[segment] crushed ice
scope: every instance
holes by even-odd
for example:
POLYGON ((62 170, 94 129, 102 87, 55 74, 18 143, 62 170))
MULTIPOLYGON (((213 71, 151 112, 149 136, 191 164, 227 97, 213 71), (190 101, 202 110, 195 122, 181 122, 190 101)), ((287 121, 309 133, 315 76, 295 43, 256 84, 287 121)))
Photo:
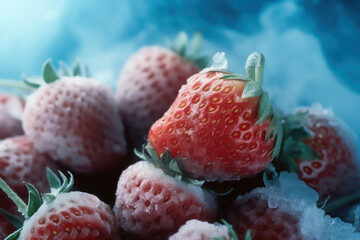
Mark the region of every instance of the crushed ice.
POLYGON ((228 68, 228 62, 225 56, 225 53, 223 52, 218 52, 212 57, 213 62, 211 66, 202 70, 201 72, 205 72, 217 70, 227 70, 228 68))

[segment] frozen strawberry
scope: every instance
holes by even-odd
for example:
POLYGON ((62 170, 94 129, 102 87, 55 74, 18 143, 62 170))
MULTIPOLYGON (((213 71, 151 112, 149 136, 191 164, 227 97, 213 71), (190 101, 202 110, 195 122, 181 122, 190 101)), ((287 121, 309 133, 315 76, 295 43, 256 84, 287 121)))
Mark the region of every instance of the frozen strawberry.
MULTIPOLYGON (((231 225, 224 221, 225 225, 220 224, 216 223, 213 224, 206 222, 195 220, 188 220, 186 224, 181 227, 178 232, 171 236, 170 236, 169 240, 185 240, 183 239, 190 240, 238 240, 237 236, 233 229, 231 225)), ((245 240, 251 240, 250 232, 245 240)))
POLYGON ((53 240, 51 239, 66 240, 74 239, 81 240, 111 240, 118 239, 118 235, 115 223, 115 217, 110 208, 95 196, 87 193, 79 192, 69 192, 74 182, 72 176, 68 179, 61 172, 62 181, 52 172, 49 169, 47 173, 51 189, 51 193, 43 194, 41 198, 38 192, 30 183, 25 184, 29 190, 29 202, 27 206, 18 196, 12 195, 4 181, 0 178, 0 186, 17 205, 20 211, 26 219, 23 226, 14 233, 12 239, 37 240, 53 240))
POLYGON ((62 77, 60 80, 49 62, 47 62, 44 69, 44 79, 46 84, 37 89, 29 98, 25 109, 23 121, 24 130, 29 139, 33 141, 36 149, 41 152, 49 154, 52 158, 73 171, 80 173, 97 173, 106 171, 121 163, 121 159, 126 153, 126 144, 123 131, 123 125, 120 117, 117 113, 116 102, 114 97, 109 89, 92 79, 78 76, 70 77, 62 77))
MULTIPOLYGON (((23 182, 32 182, 36 187, 42 191, 48 190, 48 186, 46 182, 46 176, 45 171, 47 167, 55 170, 57 168, 52 160, 46 155, 40 153, 35 150, 32 142, 30 142, 26 136, 20 136, 7 139, 0 142, 0 177, 4 179, 11 187, 23 200, 27 200, 27 189, 23 182)), ((4 192, 0 190, 0 207, 12 213, 17 213, 14 209, 16 207, 6 196, 4 192)))
POLYGON ((284 140, 282 150, 280 157, 276 160, 277 168, 282 169, 295 171, 304 182, 318 192, 321 200, 325 200, 329 196, 330 200, 347 195, 352 193, 360 188, 360 174, 358 164, 358 159, 353 138, 349 130, 340 119, 336 118, 332 112, 323 108, 319 105, 315 105, 311 107, 305 107, 296 109, 293 114, 284 117, 283 125, 284 133, 284 140))
POLYGON ((162 118, 155 122, 152 126, 149 133, 149 142, 160 157, 168 148, 172 157, 178 161, 184 172, 194 178, 203 179, 207 181, 226 180, 235 180, 256 174, 265 168, 278 154, 282 138, 282 131, 280 123, 275 115, 267 93, 262 90, 262 74, 265 60, 261 54, 255 53, 249 56, 246 66, 247 77, 226 71, 227 63, 223 53, 214 56, 214 63, 212 67, 192 76, 187 80, 187 84, 183 86, 174 102, 162 118))
POLYGON ((193 47, 190 52, 185 50, 186 46, 186 35, 182 32, 179 36, 177 46, 171 49, 155 46, 145 47, 141 49, 130 58, 126 63, 119 78, 117 88, 117 97, 120 113, 124 120, 128 136, 136 147, 140 147, 144 143, 149 130, 153 122, 160 118, 173 102, 182 84, 186 83, 186 79, 203 68, 205 62, 203 58, 196 58, 196 46, 199 40, 199 36, 194 37, 193 47))
POLYGON ((25 104, 24 100, 16 96, 0 94, 0 140, 10 137, 23 134, 22 124, 21 119, 25 104))
POLYGON ((317 207, 318 194, 299 179, 295 173, 284 172, 280 173, 279 177, 275 177, 271 180, 264 178, 265 187, 255 189, 251 192, 237 198, 232 205, 229 206, 226 219, 233 227, 240 239, 242 239, 247 231, 251 231, 251 236, 253 240, 275 240, 279 239, 296 240, 303 240, 307 239, 316 240, 332 239, 330 240, 347 239, 358 239, 360 235, 354 233, 354 229, 349 223, 345 223, 338 218, 333 218, 325 214, 324 210, 317 207))
MULTIPOLYGON (((155 167, 152 163, 145 161, 141 161, 132 165, 125 170, 120 177, 116 194, 116 200, 114 210, 119 226, 122 230, 139 236, 145 239, 166 239, 188 220, 192 219, 196 219, 210 222, 215 220, 216 206, 215 201, 213 196, 198 186, 179 180, 179 177, 175 178, 171 176, 171 171, 167 168, 162 169, 155 167)), ((158 159, 157 160, 157 167, 163 167, 158 159)), ((168 151, 165 155, 170 159, 168 151)))
MULTIPOLYGON (((0 214, 0 239, 4 239, 10 234, 16 230, 16 229, 5 217, 0 214)), ((1 199, 3 199, 2 197, 1 199)))

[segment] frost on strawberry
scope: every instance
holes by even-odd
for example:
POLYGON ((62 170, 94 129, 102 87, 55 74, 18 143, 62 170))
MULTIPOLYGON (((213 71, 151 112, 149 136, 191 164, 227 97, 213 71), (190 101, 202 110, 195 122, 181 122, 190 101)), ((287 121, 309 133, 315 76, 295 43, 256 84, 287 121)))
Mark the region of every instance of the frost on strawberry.
MULTIPOLYGON (((55 170, 57 168, 51 159, 46 155, 36 151, 32 142, 25 136, 21 136, 17 137, 9 138, 0 142, 0 178, 3 178, 8 184, 23 200, 27 200, 27 189, 23 182, 32 182, 40 191, 44 191, 48 189, 46 182, 46 168, 48 167, 55 170)), ((0 190, 0 207, 14 214, 17 213, 15 206, 6 196, 4 192, 0 190)))
POLYGON ((12 201, 14 201, 25 218, 23 226, 7 237, 6 240, 14 240, 18 239, 31 240, 38 240, 57 239, 65 240, 69 239, 86 240, 111 240, 118 239, 118 233, 115 224, 115 217, 108 206, 93 195, 81 192, 69 192, 74 183, 72 175, 68 178, 60 172, 61 180, 48 168, 47 175, 51 192, 40 195, 36 188, 31 183, 25 183, 29 193, 28 204, 25 204, 21 198, 14 193, 4 180, 0 178, 0 186, 12 201))
POLYGON ((0 140, 3 139, 23 134, 22 123, 22 112, 23 114, 25 104, 23 99, 19 97, 11 95, 4 94, 0 94, 0 140))
POLYGON ((216 206, 214 196, 199 187, 168 175, 161 169, 159 165, 155 167, 152 163, 145 161, 140 161, 129 167, 124 171, 120 177, 116 194, 116 202, 114 207, 114 211, 118 221, 119 226, 122 230, 136 235, 146 239, 166 239, 188 220, 195 219, 211 222, 215 220, 216 210, 216 206))
POLYGON ((60 78, 48 61, 45 65, 43 76, 45 81, 41 86, 37 83, 27 81, 31 86, 39 87, 29 98, 24 114, 23 127, 28 138, 33 141, 37 150, 48 154, 54 159, 73 171, 80 173, 85 173, 104 172, 119 164, 122 158, 126 153, 126 145, 122 121, 120 117, 117 113, 116 102, 114 97, 109 89, 92 79, 79 76, 81 69, 76 65, 73 71, 76 76, 67 76, 68 72, 63 70, 64 77, 60 78))
POLYGON ((176 99, 167 112, 157 121, 152 126, 149 133, 149 142, 160 157, 168 149, 173 157, 178 163, 185 175, 207 181, 228 180, 235 180, 256 174, 263 170, 279 153, 282 137, 282 128, 270 102, 268 95, 262 88, 264 57, 258 53, 254 53, 248 57, 245 76, 226 71, 227 62, 221 58, 221 54, 214 55, 214 65, 189 78, 186 84, 182 86, 176 99))
POLYGON ((280 156, 275 162, 276 166, 279 170, 288 170, 297 172, 301 180, 318 192, 322 201, 329 197, 331 201, 336 198, 351 194, 360 188, 360 176, 357 153, 353 138, 348 127, 329 110, 322 108, 320 104, 310 107, 306 107, 295 109, 293 114, 290 114, 283 117, 284 140, 280 156))
POLYGON ((239 196, 229 208, 226 219, 233 227, 237 233, 240 239, 244 236, 247 230, 251 231, 252 240, 289 239, 308 239, 321 240, 326 239, 330 240, 347 239, 359 239, 360 235, 354 232, 354 228, 348 223, 344 222, 338 218, 332 218, 326 214, 323 210, 317 207, 318 194, 312 189, 307 186, 304 182, 300 181, 295 173, 281 172, 279 178, 265 181, 266 188, 258 188, 243 196, 239 196))
POLYGON ((117 100, 120 113, 123 118, 129 138, 133 144, 139 149, 146 140, 146 136, 151 126, 156 120, 160 118, 173 102, 181 86, 185 83, 187 78, 196 73, 203 68, 206 63, 206 58, 197 57, 197 53, 200 42, 200 35, 196 34, 189 49, 186 49, 187 41, 186 33, 180 33, 178 38, 176 44, 168 49, 162 47, 154 46, 145 47, 141 49, 130 58, 126 63, 119 78, 117 88, 117 100))
MULTIPOLYGON (((239 240, 231 225, 224 220, 223 219, 224 226, 223 224, 215 223, 212 224, 207 222, 196 220, 188 220, 186 224, 181 227, 178 232, 173 235, 169 237, 169 240, 182 240, 186 239, 187 240, 239 240)), ((245 236, 244 240, 251 240, 251 235, 249 231, 245 236)))

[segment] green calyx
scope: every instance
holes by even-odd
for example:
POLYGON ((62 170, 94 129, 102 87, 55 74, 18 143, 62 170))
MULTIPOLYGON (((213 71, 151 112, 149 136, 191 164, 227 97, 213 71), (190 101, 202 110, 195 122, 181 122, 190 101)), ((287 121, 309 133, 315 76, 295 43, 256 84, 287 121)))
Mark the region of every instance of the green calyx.
POLYGON ((173 42, 168 39, 166 39, 166 44, 168 48, 177 54, 177 55, 190 61, 197 65, 199 69, 200 70, 206 67, 208 63, 208 57, 206 56, 199 56, 198 52, 201 45, 202 37, 201 33, 198 32, 194 33, 192 40, 191 40, 189 48, 187 48, 188 44, 188 35, 184 32, 180 32, 174 42, 173 42))
MULTIPOLYGON (((40 195, 36 188, 32 184, 28 183, 24 183, 28 190, 28 204, 25 204, 23 200, 10 188, 2 178, 0 178, 0 187, 15 204, 18 208, 19 212, 23 215, 26 220, 30 218, 34 215, 43 204, 48 204, 54 200, 59 194, 69 192, 74 184, 74 180, 72 175, 69 171, 70 178, 67 178, 63 173, 59 171, 62 181, 59 179, 51 169, 47 168, 47 176, 51 192, 40 195)), ((0 214, 4 215, 15 227, 19 228, 17 231, 7 237, 5 240, 13 240, 18 239, 22 228, 22 221, 4 211, 5 210, 0 209, 0 214)))
POLYGON ((22 76, 24 83, 28 86, 32 88, 38 88, 43 85, 48 84, 50 84, 62 78, 62 77, 79 76, 90 77, 88 66, 86 64, 83 68, 79 61, 75 61, 75 62, 72 68, 69 68, 64 62, 60 61, 59 64, 59 69, 57 72, 51 63, 51 59, 49 59, 45 61, 42 72, 42 77, 33 77, 28 79, 24 75, 22 76))
POLYGON ((186 177, 183 171, 181 171, 179 166, 178 163, 181 159, 174 159, 172 158, 169 150, 168 149, 162 154, 161 159, 158 155, 154 149, 150 144, 149 141, 148 143, 143 145, 142 150, 142 152, 139 152, 139 151, 135 149, 135 154, 141 159, 149 162, 155 166, 156 167, 162 169, 162 171, 166 174, 179 180, 179 181, 183 181, 187 183, 190 183, 196 186, 202 186, 204 182, 205 181, 200 181, 192 178, 186 177))
POLYGON ((281 123, 283 130, 284 138, 282 144, 281 151, 279 156, 274 162, 276 169, 280 171, 285 170, 294 172, 298 173, 299 169, 295 161, 295 159, 306 161, 311 161, 319 158, 319 155, 309 146, 302 142, 314 135, 313 134, 310 129, 307 128, 305 124, 305 120, 307 117, 308 112, 298 112, 300 113, 291 114, 281 117, 281 123))
MULTIPOLYGON (((253 52, 247 59, 245 66, 246 76, 225 71, 227 69, 219 69, 227 74, 220 78, 226 80, 235 80, 246 81, 243 92, 241 97, 244 98, 256 97, 260 96, 260 101, 258 113, 258 119, 256 123, 257 125, 269 119, 271 119, 270 125, 266 135, 266 141, 276 137, 276 142, 274 147, 271 153, 273 157, 277 157, 280 153, 283 136, 283 132, 281 122, 275 113, 271 103, 267 92, 263 91, 262 87, 264 67, 265 60, 263 55, 257 52, 253 52)), ((212 71, 217 71, 216 68, 210 67, 209 70, 212 71)), ((219 60, 219 62, 228 62, 225 60, 219 60)))

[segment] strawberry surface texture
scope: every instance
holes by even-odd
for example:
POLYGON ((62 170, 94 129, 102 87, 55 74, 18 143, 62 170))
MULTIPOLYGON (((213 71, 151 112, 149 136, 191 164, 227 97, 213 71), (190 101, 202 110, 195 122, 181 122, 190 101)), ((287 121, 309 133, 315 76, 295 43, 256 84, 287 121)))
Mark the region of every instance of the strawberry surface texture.
POLYGON ((187 78, 199 71, 198 66, 192 62, 180 56, 174 52, 168 49, 156 46, 146 47, 141 49, 130 58, 125 65, 119 78, 117 88, 117 99, 120 113, 124 120, 128 134, 134 145, 138 147, 145 142, 146 136, 151 126, 156 120, 160 118, 173 102, 181 85, 185 83, 187 78))
POLYGON ((186 224, 181 227, 178 232, 173 235, 169 237, 169 240, 181 240, 185 239, 190 240, 212 240, 216 237, 217 237, 223 240, 231 240, 228 229, 225 225, 217 224, 212 224, 210 223, 197 220, 190 220, 186 222, 186 224))
MULTIPOLYGON (((36 151, 32 142, 25 136, 20 136, 18 137, 9 138, 0 142, 0 178, 4 179, 7 183, 23 200, 27 200, 28 194, 27 189, 23 182, 30 182, 40 190, 44 192, 49 189, 46 176, 46 168, 48 167, 54 170, 57 168, 54 162, 46 155, 36 151)), ((0 207, 12 213, 16 213, 15 206, 7 197, 4 192, 0 190, 0 207)))
POLYGON ((23 228, 20 235, 20 239, 29 240, 71 240, 75 239, 80 240, 110 240, 117 239, 117 233, 115 225, 115 218, 110 208, 104 203, 99 200, 96 196, 80 192, 71 192, 59 195, 54 201, 47 205, 43 205, 29 220, 25 221, 23 228))
POLYGON ((294 162, 296 165, 295 171, 297 171, 301 180, 302 180, 319 193, 321 201, 330 196, 330 200, 348 195, 359 189, 360 185, 360 178, 358 152, 356 151, 354 138, 347 126, 328 109, 325 109, 319 104, 309 107, 304 107, 295 109, 293 114, 285 117, 284 128, 288 133, 284 140, 283 153, 279 156, 288 163, 294 162))
POLYGON ((25 104, 24 100, 22 98, 12 95, 4 94, 0 94, 0 140, 10 137, 18 135, 23 135, 22 123, 21 119, 25 104))
POLYGON ((27 105, 25 109, 23 125, 25 132, 29 139, 33 141, 36 149, 41 152, 49 154, 52 158, 73 171, 81 173, 92 173, 105 171, 118 164, 121 159, 126 153, 126 145, 122 121, 116 110, 116 101, 110 90, 93 80, 88 78, 80 77, 65 77, 47 85, 43 86, 38 89, 29 97, 27 105))
POLYGON ((116 200, 114 210, 120 228, 125 231, 138 235, 145 239, 166 239, 188 220, 193 219, 197 219, 205 221, 214 221, 216 214, 216 205, 214 196, 200 188, 194 185, 182 182, 165 174, 161 169, 154 167, 151 163, 144 161, 140 161, 129 167, 123 172, 119 180, 116 196, 116 200))
MULTIPOLYGON (((178 159, 179 165, 183 167, 184 173, 192 177, 209 181, 223 180, 235 180, 259 173, 272 161, 277 154, 281 137, 281 127, 275 117, 266 92, 263 92, 261 86, 262 76, 256 76, 252 78, 251 70, 256 70, 250 66, 248 77, 235 74, 224 71, 213 70, 203 71, 190 77, 180 90, 178 95, 174 102, 164 115, 154 123, 149 132, 149 141, 160 157, 167 148, 174 159, 178 159)), ((255 52, 249 59, 256 58, 263 62, 263 56, 255 52)), ((263 69, 263 64, 258 63, 259 68, 263 69)))

